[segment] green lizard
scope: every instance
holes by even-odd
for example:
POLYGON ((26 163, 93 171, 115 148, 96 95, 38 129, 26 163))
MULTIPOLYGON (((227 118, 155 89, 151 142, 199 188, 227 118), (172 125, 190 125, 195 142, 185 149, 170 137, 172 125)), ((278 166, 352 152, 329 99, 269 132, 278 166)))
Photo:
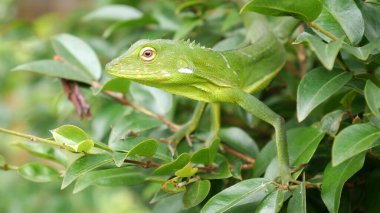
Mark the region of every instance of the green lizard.
MULTIPOLYGON (((279 170, 282 183, 287 183, 291 177, 290 175, 289 162, 284 124, 284 119, 273 111, 250 93, 257 92, 265 88, 281 69, 285 62, 285 55, 283 47, 271 32, 264 30, 259 34, 250 38, 252 44, 239 49, 224 51, 218 51, 185 41, 177 41, 160 39, 156 40, 141 40, 132 45, 127 52, 106 65, 106 70, 112 75, 132 80, 150 86, 162 89, 171 93, 187 97, 196 100, 201 101, 196 108, 196 112, 192 119, 194 123, 198 122, 200 115, 203 111, 205 103, 219 103, 224 102, 235 103, 256 117, 269 123, 274 127, 279 164, 279 170)), ((218 114, 219 106, 214 104, 214 114, 218 114)), ((193 127, 183 128, 182 131, 187 132, 193 127)), ((215 130, 219 128, 216 118, 215 130)), ((257 29, 261 26, 253 26, 257 29)))

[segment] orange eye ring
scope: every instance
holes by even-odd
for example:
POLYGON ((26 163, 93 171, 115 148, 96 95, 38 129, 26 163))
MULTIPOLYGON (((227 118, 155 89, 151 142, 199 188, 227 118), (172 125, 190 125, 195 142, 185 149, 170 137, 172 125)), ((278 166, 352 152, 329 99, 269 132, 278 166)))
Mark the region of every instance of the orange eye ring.
POLYGON ((149 47, 146 47, 142 48, 139 54, 141 59, 146 62, 152 61, 156 56, 156 52, 154 48, 149 47))

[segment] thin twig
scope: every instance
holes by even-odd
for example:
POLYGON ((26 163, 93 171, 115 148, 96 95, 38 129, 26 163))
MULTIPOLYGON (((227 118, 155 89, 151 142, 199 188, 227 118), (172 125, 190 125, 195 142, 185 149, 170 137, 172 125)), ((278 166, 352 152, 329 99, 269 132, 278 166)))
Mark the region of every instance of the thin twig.
MULTIPOLYGON (((134 109, 147 115, 161 121, 167 125, 171 130, 175 132, 179 130, 180 128, 180 126, 179 125, 174 123, 163 116, 156 114, 146 109, 131 102, 127 99, 120 96, 116 93, 111 91, 103 90, 102 92, 113 98, 115 100, 124 105, 126 105, 131 107, 134 109)), ((92 84, 92 87, 97 88, 101 88, 101 86, 98 82, 94 81, 92 84)))
POLYGON ((256 161, 255 160, 235 150, 225 145, 222 145, 223 149, 227 152, 243 160, 252 164, 256 161))
MULTIPOLYGON (((297 46, 297 57, 299 64, 300 68, 299 77, 301 77, 301 78, 306 74, 307 70, 306 62, 307 58, 307 54, 306 56, 304 45, 302 43, 298 45, 297 46)), ((298 26, 298 33, 301 34, 304 30, 304 28, 302 24, 298 26)))
POLYGON ((22 133, 11 130, 5 129, 4 128, 0 128, 0 132, 1 132, 12 135, 28 139, 34 142, 37 141, 48 144, 53 145, 60 146, 58 147, 63 147, 63 144, 59 143, 55 141, 42 138, 35 136, 22 133))

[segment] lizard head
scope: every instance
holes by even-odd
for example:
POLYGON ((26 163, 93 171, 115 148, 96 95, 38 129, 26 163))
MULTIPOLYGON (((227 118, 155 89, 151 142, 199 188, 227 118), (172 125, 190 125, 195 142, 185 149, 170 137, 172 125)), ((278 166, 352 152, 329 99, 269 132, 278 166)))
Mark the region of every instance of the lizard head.
POLYGON ((155 40, 142 40, 138 41, 129 48, 129 50, 119 57, 115 59, 106 65, 106 69, 108 73, 115 76, 129 79, 141 83, 157 87, 161 87, 166 84, 189 82, 189 75, 192 75, 195 69, 189 58, 192 54, 186 54, 185 52, 190 50, 188 42, 177 42, 170 40, 159 39, 155 40))

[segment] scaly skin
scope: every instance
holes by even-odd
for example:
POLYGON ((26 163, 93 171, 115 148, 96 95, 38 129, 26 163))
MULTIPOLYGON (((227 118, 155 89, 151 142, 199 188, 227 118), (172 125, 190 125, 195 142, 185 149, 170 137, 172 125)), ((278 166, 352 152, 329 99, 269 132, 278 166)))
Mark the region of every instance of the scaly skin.
POLYGON ((229 102, 238 104, 248 112, 272 125, 275 130, 279 167, 282 183, 286 185, 291 177, 290 172, 285 130, 283 118, 275 113, 262 102, 250 94, 264 89, 277 74, 285 62, 285 56, 283 48, 271 33, 263 33, 261 37, 256 37, 253 44, 240 49, 225 51, 217 51, 184 41, 160 40, 141 40, 135 43, 126 53, 107 64, 106 69, 111 75, 126 78, 150 86, 162 89, 174 94, 181 95, 196 100, 209 103, 229 102))

